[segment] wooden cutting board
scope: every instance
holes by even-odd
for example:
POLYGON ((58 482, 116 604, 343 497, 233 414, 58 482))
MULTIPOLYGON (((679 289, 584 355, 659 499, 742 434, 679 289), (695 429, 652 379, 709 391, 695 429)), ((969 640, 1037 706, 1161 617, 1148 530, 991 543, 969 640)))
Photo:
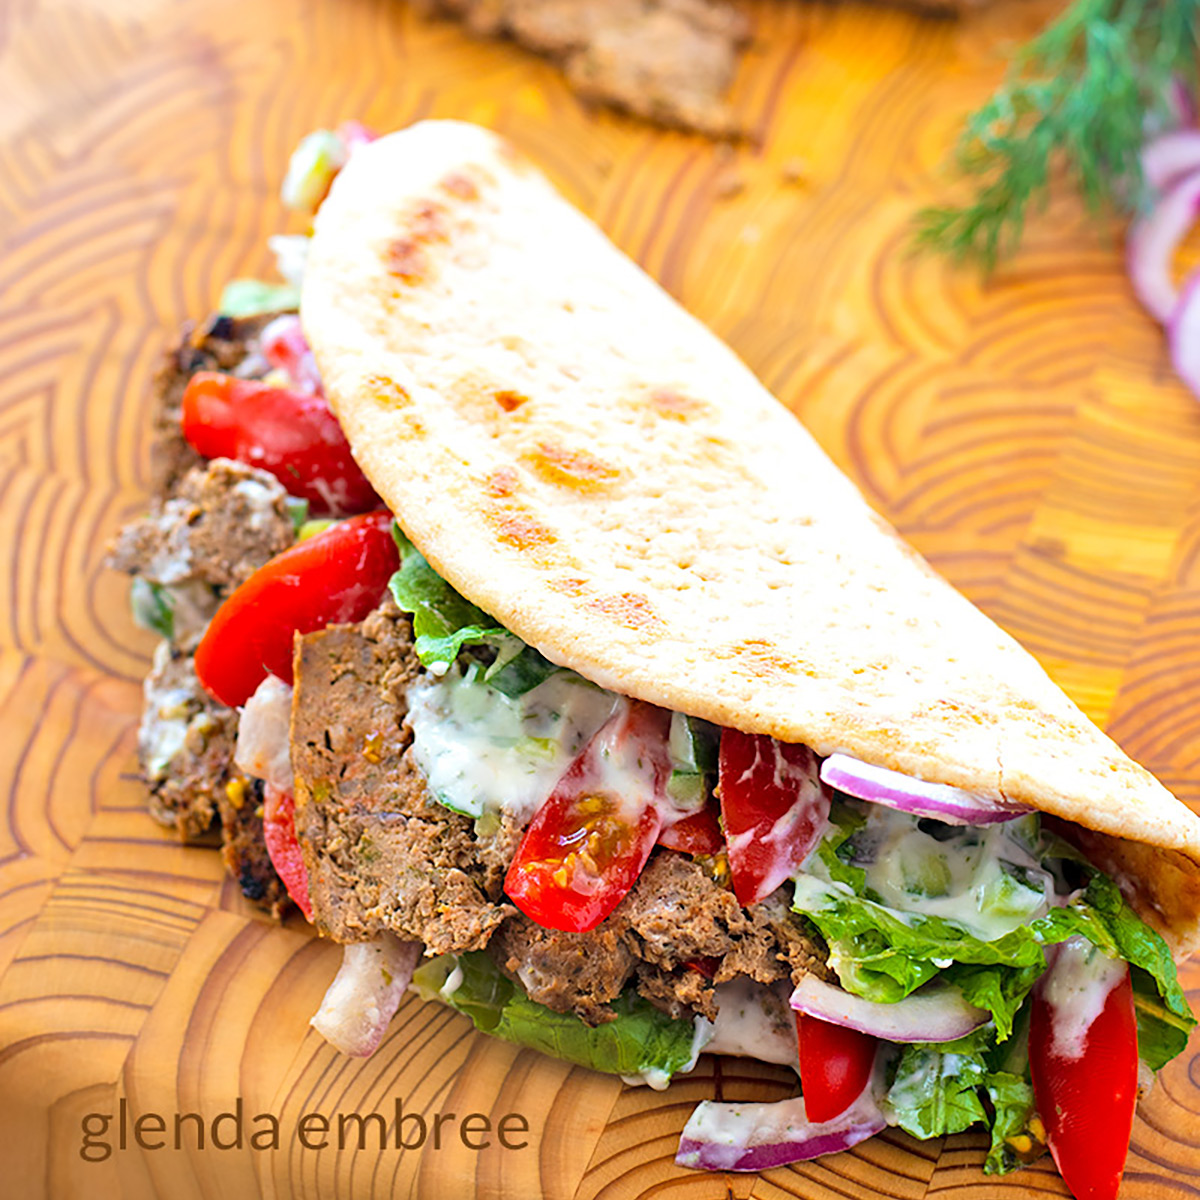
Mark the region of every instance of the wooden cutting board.
MULTIPOLYGON (((279 929, 245 906, 210 849, 178 846, 147 817, 133 755, 141 683, 154 642, 130 623, 125 582, 101 569, 106 538, 147 504, 151 370, 175 324, 207 313, 229 277, 269 272, 268 234, 290 227, 276 194, 289 149, 305 131, 355 115, 383 130, 429 115, 474 119, 510 134, 623 247, 743 355, 889 516, 948 577, 1022 640, 1087 711, 1190 803, 1200 806, 1200 407, 1172 377, 1161 335, 1132 301, 1118 246, 1065 197, 1031 229, 1024 254, 988 283, 909 249, 912 212, 945 188, 944 160, 960 117, 996 82, 1004 39, 1028 34, 1046 7, 1011 5, 959 25, 855 4, 752 3, 759 29, 732 96, 756 142, 735 152, 582 108, 551 67, 509 46, 470 42, 452 25, 423 22, 392 0, 21 0, 0 11, 0 796, 0 1194, 17 1200, 377 1197, 896 1197, 1066 1194, 1048 1161, 999 1181, 980 1174, 981 1138, 970 1134, 922 1144, 892 1133, 837 1158, 748 1178, 685 1172, 672 1164, 679 1129, 699 1098, 779 1098, 792 1086, 782 1072, 709 1058, 663 1096, 484 1039, 446 1008, 406 1000, 381 1051, 365 1062, 338 1057, 307 1025, 339 958, 294 921, 279 929), (357 1145, 357 1123, 346 1119, 347 1149, 337 1150, 337 1116, 393 1115, 506 1115, 509 1147, 467 1148, 456 1120, 441 1122, 441 1145, 412 1149, 357 1145), (296 1139, 302 1116, 312 1144, 322 1117, 334 1123, 327 1148, 308 1149, 296 1139)), ((1200 1196, 1200 1059, 1194 1049, 1172 1065, 1138 1115, 1124 1196, 1200 1196)), ((1183 973, 1195 1001, 1200 968, 1183 973)))

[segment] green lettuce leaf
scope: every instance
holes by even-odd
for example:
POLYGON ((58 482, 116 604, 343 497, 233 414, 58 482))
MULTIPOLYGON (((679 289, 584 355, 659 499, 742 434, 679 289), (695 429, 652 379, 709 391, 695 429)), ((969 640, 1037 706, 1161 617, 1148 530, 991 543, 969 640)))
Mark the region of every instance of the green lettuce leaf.
POLYGON ((298 289, 288 284, 274 284, 255 279, 235 279, 225 286, 218 305, 218 311, 223 315, 237 318, 277 312, 298 311, 300 297, 298 289))
MULTIPOLYGON (((1155 1070, 1182 1051, 1195 1021, 1179 983, 1170 951, 1161 936, 1133 912, 1110 877, 1082 863, 1089 880, 1080 897, 991 941, 983 941, 952 921, 929 915, 900 912, 868 897, 862 872, 842 859, 847 827, 838 825, 818 849, 818 859, 830 877, 825 881, 805 872, 796 877, 793 904, 819 931, 830 947, 830 963, 845 989, 872 1001, 895 1003, 938 974, 961 988, 968 1001, 992 1012, 1000 1041, 1008 1037, 1028 991, 1045 968, 1043 948, 1080 933, 1109 956, 1132 964, 1141 1055, 1155 1070)), ((1057 839, 1047 838, 1042 853, 1057 856, 1057 839)))
POLYGON ((963 1131, 978 1122, 987 1122, 987 1116, 979 1091, 988 1074, 983 1055, 993 1031, 986 1027, 954 1042, 905 1045, 897 1064, 894 1078, 883 1103, 884 1112, 897 1124, 915 1137, 925 1139, 963 1131))
POLYGON ((508 696, 519 696, 535 687, 559 669, 453 589, 431 566, 397 526, 392 529, 401 557, 401 565, 388 584, 398 607, 413 615, 414 649, 421 664, 436 674, 446 671, 465 648, 486 646, 495 649, 495 657, 481 677, 488 685, 508 696))
POLYGON ((414 975, 414 983, 425 998, 437 998, 470 1017, 478 1030, 542 1053, 605 1073, 632 1076, 650 1072, 669 1078, 675 1072, 687 1069, 694 1063, 695 1030, 692 1021, 671 1019, 630 989, 613 1002, 616 1020, 591 1028, 574 1014, 559 1014, 533 1001, 499 969, 485 952, 475 951, 456 956, 444 955, 422 964, 414 975), (450 992, 442 991, 457 966, 462 979, 450 992))
POLYGON ((883 1102, 884 1112, 913 1136, 924 1139, 962 1131, 979 1122, 990 1130, 991 1143, 985 1164, 986 1173, 1001 1174, 1020 1168, 1044 1148, 1030 1127, 1034 1122, 1034 1096, 1027 1075, 1027 1057, 1022 1047, 1017 1055, 1008 1054, 1004 1067, 1020 1069, 991 1069, 998 1052, 994 1029, 987 1025, 952 1043, 906 1045, 894 1067, 891 1084, 883 1102))
POLYGON ((1031 1083, 1022 1076, 1002 1071, 987 1074, 984 1084, 992 1109, 990 1124, 991 1144, 985 1160, 984 1171, 989 1174, 1004 1174, 1028 1164, 1028 1150, 1023 1156, 1018 1150, 1022 1140, 1027 1138, 1030 1151, 1041 1146, 1040 1139, 1030 1132, 1030 1126, 1034 1116, 1034 1098, 1031 1083))

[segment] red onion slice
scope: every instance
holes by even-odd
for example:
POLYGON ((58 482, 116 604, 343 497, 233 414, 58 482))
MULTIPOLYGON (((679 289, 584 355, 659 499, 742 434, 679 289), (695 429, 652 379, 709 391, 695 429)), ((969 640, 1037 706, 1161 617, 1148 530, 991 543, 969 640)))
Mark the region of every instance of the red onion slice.
POLYGON ((820 774, 822 781, 845 794, 900 810, 921 817, 928 817, 951 824, 987 825, 1016 819, 1033 810, 1023 805, 1002 805, 953 786, 919 780, 889 769, 866 763, 836 752, 822 763, 820 774))
POLYGON ((747 1172, 761 1171, 845 1150, 883 1130, 887 1123, 875 1099, 876 1084, 873 1080, 849 1109, 826 1123, 811 1123, 807 1118, 803 1096, 772 1103, 724 1103, 704 1100, 693 1113, 683 1131, 675 1161, 680 1165, 699 1169, 747 1172))
POLYGON ((891 1042, 907 1043, 952 1041, 964 1036, 986 1022, 990 1015, 987 1011, 969 1004, 958 990, 948 985, 930 985, 895 1003, 872 1002, 822 981, 813 975, 805 975, 793 992, 790 1003, 793 1008, 831 1023, 866 1033, 891 1042))
POLYGON ((1141 158, 1143 174, 1148 185, 1156 191, 1161 192, 1165 191, 1188 175, 1200 170, 1200 129, 1180 129, 1159 135, 1143 147, 1141 158))
POLYGON ((1200 398, 1200 269, 1189 277, 1167 327, 1170 350, 1176 371, 1196 396, 1200 398))
POLYGON ((1200 209, 1200 170, 1184 177, 1171 188, 1148 215, 1137 220, 1131 228, 1127 245, 1129 275, 1135 291, 1144 306, 1161 322, 1168 322, 1179 298, 1172 277, 1172 267, 1176 249, 1191 227, 1200 209))
POLYGON ((345 946, 342 965, 310 1023, 333 1046, 345 1054, 366 1057, 378 1048, 409 984, 423 951, 420 943, 402 941, 391 934, 384 934, 375 941, 345 946))

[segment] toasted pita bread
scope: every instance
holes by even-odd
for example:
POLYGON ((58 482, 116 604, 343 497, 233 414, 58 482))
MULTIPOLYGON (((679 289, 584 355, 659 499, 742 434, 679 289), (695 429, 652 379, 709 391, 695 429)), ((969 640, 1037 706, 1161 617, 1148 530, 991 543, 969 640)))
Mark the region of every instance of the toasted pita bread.
POLYGON ((1184 950, 1200 943, 1200 820, 1090 722, 1019 645, 935 573, 871 508, 807 433, 727 347, 682 309, 502 140, 481 128, 454 122, 424 122, 356 151, 318 215, 303 294, 302 317, 330 397, 360 463, 413 542, 456 588, 550 658, 607 688, 730 726, 862 760, 1000 800, 1026 803, 1102 835, 1103 858, 1127 884, 1136 875, 1141 910, 1184 950))

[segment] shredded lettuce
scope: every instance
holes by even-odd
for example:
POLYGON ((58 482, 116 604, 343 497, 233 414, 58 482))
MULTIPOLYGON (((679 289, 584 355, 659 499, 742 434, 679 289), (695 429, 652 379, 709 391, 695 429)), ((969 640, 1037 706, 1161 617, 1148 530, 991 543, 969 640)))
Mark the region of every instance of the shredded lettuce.
POLYGON ((990 1130, 991 1142, 984 1168, 988 1174, 1002 1174, 1017 1169, 1042 1151, 1042 1130, 1034 1115, 1034 1098, 1028 1075, 1028 1060, 1023 1038, 1016 1053, 1006 1053, 1001 1062, 994 1027, 987 1025, 952 1043, 905 1045, 889 1074, 891 1082, 882 1107, 892 1121, 917 1138, 925 1139, 962 1131, 978 1123, 990 1130))
POLYGON ((388 584, 399 608, 413 615, 414 648, 420 662, 433 674, 443 674, 467 648, 491 647, 496 656, 480 677, 490 686, 508 696, 519 696, 534 688, 559 669, 461 595, 435 571, 396 524, 392 529, 401 556, 401 565, 388 584))
MULTIPOLYGON (((1028 992, 1045 968, 1043 948, 1080 933, 1108 955, 1131 963, 1137 1005, 1140 1054, 1155 1070, 1183 1050, 1195 1020, 1178 981, 1174 964, 1165 941, 1133 912, 1112 880, 1071 853, 1071 860, 1087 880, 1086 887, 1070 901, 989 942, 981 939, 953 921, 936 916, 897 911, 872 898, 863 871, 849 861, 848 843, 855 830, 850 821, 836 819, 833 828, 817 850, 816 861, 826 880, 806 871, 795 879, 794 907, 818 929, 830 948, 830 961, 843 987, 857 995, 877 1002, 897 1002, 937 975, 959 987, 970 1002, 992 1013, 999 1040, 1006 1040, 1028 992)), ((1059 856, 1064 844, 1049 836, 1035 845, 1042 861, 1059 856)))
POLYGON ((983 1166, 986 1174, 1004 1174, 1024 1166, 1036 1152, 1041 1153, 1043 1133, 1040 1125, 1035 1125, 1035 1104, 1032 1086, 1027 1078, 1003 1070, 987 1074, 984 1084, 992 1109, 990 1121, 991 1144, 983 1166))
POLYGON ((664 1081, 677 1072, 690 1069, 695 1059, 695 1027, 691 1021, 670 1018, 630 989, 620 995, 612 1005, 618 1016, 612 1021, 592 1028, 574 1014, 557 1013, 531 1000, 520 987, 507 978, 484 951, 472 951, 457 956, 443 955, 423 963, 416 971, 413 982, 424 999, 438 998, 471 1018, 478 1030, 566 1061, 606 1073, 631 1076, 653 1073, 664 1081))

